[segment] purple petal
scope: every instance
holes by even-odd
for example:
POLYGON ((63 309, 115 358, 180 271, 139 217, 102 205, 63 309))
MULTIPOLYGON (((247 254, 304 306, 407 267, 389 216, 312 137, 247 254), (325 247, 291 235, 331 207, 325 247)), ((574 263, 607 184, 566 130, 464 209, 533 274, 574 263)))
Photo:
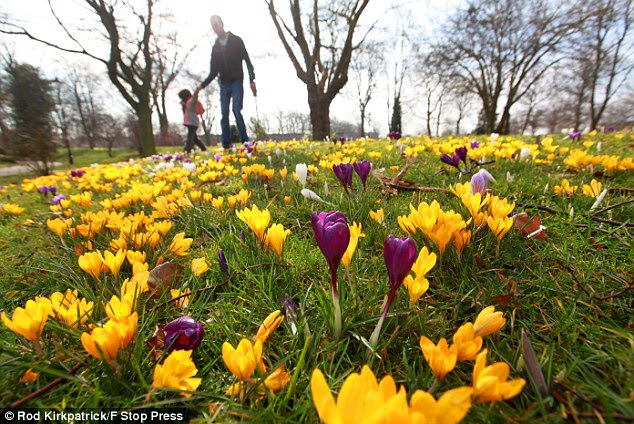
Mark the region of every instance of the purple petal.
POLYGON ((172 321, 163 328, 166 335, 165 344, 170 352, 174 350, 195 350, 200 344, 204 335, 204 328, 203 324, 188 316, 183 316, 172 321))
POLYGON ((410 271, 416 259, 416 246, 414 241, 410 238, 396 238, 390 234, 386 239, 384 243, 384 259, 386 267, 388 271, 390 286, 391 291, 395 291, 402 283, 404 279, 410 271))
POLYGON ((482 171, 482 170, 472 176, 471 181, 471 188, 472 194, 479 193, 483 196, 486 194, 487 185, 488 183, 488 178, 485 172, 482 171))

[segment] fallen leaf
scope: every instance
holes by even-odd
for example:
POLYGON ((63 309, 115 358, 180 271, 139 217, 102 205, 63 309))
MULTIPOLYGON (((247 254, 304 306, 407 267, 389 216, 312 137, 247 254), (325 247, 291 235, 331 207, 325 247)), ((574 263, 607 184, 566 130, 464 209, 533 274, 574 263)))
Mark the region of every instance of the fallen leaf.
POLYGON ((156 326, 154 334, 146 341, 146 344, 150 350, 150 353, 153 357, 155 361, 159 360, 162 354, 162 350, 164 349, 165 345, 165 335, 164 328, 166 324, 160 324, 156 326))
POLYGON ((502 306, 504 306, 508 305, 511 301, 513 299, 514 295, 513 293, 510 293, 501 295, 493 296, 490 298, 497 303, 502 306))
POLYGON ((157 298, 177 285, 177 283, 180 279, 180 276, 183 266, 179 264, 170 262, 166 262, 155 267, 150 273, 148 280, 148 285, 150 289, 152 297, 157 298))
POLYGON ((528 237, 532 234, 535 234, 531 238, 542 240, 547 238, 546 230, 539 231, 541 227, 541 220, 539 216, 535 216, 531 219, 526 212, 522 212, 514 216, 514 228, 521 231, 521 237, 528 237))
POLYGON ((84 246, 80 243, 76 243, 73 248, 74 248, 75 253, 79 256, 83 255, 85 251, 85 250, 84 246))
POLYGON ((526 365, 528 373, 533 383, 544 398, 548 395, 548 388, 538 360, 536 356, 531 343, 526 332, 522 328, 521 335, 521 346, 523 358, 526 365))

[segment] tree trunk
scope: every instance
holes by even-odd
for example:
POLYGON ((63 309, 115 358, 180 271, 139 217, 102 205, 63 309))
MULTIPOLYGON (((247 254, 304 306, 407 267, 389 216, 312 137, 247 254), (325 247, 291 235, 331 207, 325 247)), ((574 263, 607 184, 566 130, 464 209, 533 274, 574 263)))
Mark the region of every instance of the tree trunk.
POLYGON ((169 135, 169 122, 166 114, 161 112, 158 113, 159 117, 159 124, 160 132, 159 134, 160 144, 164 145, 168 143, 167 142, 169 135))
POLYGON ((152 110, 147 101, 146 104, 140 104, 138 109, 135 111, 138 119, 140 135, 140 155, 143 157, 152 155, 156 153, 152 123, 152 110))
POLYGON ((459 110, 459 114, 456 123, 456 135, 459 135, 460 133, 460 127, 461 121, 463 117, 463 113, 462 110, 459 110))
POLYGON ((366 107, 367 106, 363 105, 360 109, 360 137, 365 137, 365 129, 366 107))
POLYGON ((308 100, 310 111, 310 115, 312 130, 312 135, 314 140, 324 140, 330 136, 330 120, 329 115, 330 101, 314 94, 309 93, 308 100))

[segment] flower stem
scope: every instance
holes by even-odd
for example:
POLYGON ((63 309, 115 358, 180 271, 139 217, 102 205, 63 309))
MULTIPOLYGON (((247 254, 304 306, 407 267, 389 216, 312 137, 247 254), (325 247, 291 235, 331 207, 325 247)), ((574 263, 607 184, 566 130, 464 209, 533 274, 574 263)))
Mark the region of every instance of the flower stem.
POLYGON ((435 379, 433 383, 427 391, 430 394, 432 394, 438 389, 439 385, 439 380, 437 379, 435 379))
POLYGON ((338 297, 333 290, 333 300, 335 312, 334 317, 334 338, 339 339, 341 332, 342 322, 341 311, 338 297))
POLYGON ((382 327, 395 293, 391 289, 389 293, 386 297, 384 301, 383 311, 375 329, 372 334, 370 338, 369 343, 373 350, 375 349, 378 342, 378 340, 382 327))

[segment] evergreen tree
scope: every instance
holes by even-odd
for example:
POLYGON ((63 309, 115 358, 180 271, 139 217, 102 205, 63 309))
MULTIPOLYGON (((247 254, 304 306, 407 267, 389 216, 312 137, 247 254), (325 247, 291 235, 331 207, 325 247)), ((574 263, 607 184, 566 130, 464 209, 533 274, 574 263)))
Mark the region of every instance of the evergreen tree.
POLYGON ((52 114, 55 104, 51 91, 51 82, 43 78, 37 68, 27 64, 9 64, 7 70, 9 77, 9 89, 11 112, 14 128, 12 135, 12 141, 9 146, 10 155, 20 159, 26 159, 34 161, 33 166, 43 174, 49 174, 50 166, 55 154, 55 146, 53 138, 52 114))
POLYGON ((392 115, 389 129, 391 133, 397 132, 402 134, 401 125, 401 108, 400 97, 401 96, 397 95, 394 100, 392 115))

